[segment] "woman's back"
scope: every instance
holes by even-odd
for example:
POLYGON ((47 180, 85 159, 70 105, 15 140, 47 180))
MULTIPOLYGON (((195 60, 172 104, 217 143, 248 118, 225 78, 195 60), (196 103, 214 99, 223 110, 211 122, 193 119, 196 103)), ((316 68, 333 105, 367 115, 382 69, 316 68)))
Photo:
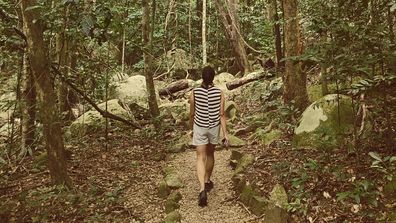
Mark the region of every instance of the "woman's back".
POLYGON ((202 87, 195 88, 193 92, 194 94, 195 109, 194 122, 198 126, 206 128, 210 128, 218 126, 220 122, 220 113, 221 95, 222 91, 218 87, 212 86, 206 89, 202 87))

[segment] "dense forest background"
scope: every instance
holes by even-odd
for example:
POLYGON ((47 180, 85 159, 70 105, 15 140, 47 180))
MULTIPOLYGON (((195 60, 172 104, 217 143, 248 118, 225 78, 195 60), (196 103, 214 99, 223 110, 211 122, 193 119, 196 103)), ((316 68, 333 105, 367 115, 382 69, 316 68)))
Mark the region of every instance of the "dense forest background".
POLYGON ((250 222, 396 222, 396 43, 396 0, 239 0, 150 1, 42 0, 0 1, 0 222, 162 222, 193 221, 184 215, 185 199, 169 208, 168 187, 184 196, 195 188, 183 192, 183 186, 167 185, 167 166, 191 153, 188 120, 188 98, 192 88, 200 85, 201 69, 206 64, 213 66, 217 72, 214 83, 224 91, 227 98, 226 110, 231 134, 231 151, 219 149, 219 156, 231 162, 233 176, 219 174, 219 179, 231 180, 230 197, 225 201, 242 209, 250 222), (287 198, 276 212, 269 208, 276 185, 280 185, 287 198), (173 219, 179 207, 182 217, 173 219), (278 213, 276 220, 270 220, 271 213, 278 213))

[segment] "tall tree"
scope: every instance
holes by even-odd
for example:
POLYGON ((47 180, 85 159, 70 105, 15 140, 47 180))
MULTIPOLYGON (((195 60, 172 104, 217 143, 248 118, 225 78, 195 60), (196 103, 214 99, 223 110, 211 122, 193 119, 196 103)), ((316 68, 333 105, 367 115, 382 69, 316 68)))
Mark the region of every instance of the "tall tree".
POLYGON ((43 124, 43 132, 48 159, 48 166, 52 180, 57 184, 63 184, 67 186, 72 186, 70 177, 68 176, 65 157, 64 143, 63 140, 59 112, 56 105, 56 96, 50 76, 50 64, 48 48, 44 41, 44 26, 40 17, 40 11, 35 0, 21 0, 21 7, 23 18, 23 29, 27 39, 27 44, 29 63, 37 88, 38 94, 38 102, 40 114, 40 118, 43 124))
POLYGON ((274 44, 275 42, 276 58, 277 66, 284 66, 284 63, 282 62, 283 56, 282 46, 280 25, 278 11, 278 5, 277 0, 268 0, 268 8, 267 6, 268 12, 268 18, 273 24, 273 31, 275 38, 274 44))
POLYGON ((149 5, 148 0, 142 0, 143 13, 142 24, 142 30, 144 50, 143 49, 144 65, 144 71, 146 79, 146 83, 148 94, 148 102, 151 115, 154 118, 160 114, 157 102, 154 83, 153 78, 153 68, 152 70, 153 62, 153 56, 150 52, 151 48, 150 31, 150 9, 149 5))
POLYGON ((298 0, 283 0, 284 9, 285 31, 284 29, 285 41, 285 55, 287 59, 285 65, 284 85, 284 89, 283 96, 285 103, 289 104, 293 104, 297 107, 302 111, 305 109, 309 102, 308 97, 306 85, 306 74, 302 72, 301 67, 301 63, 294 60, 291 58, 301 55, 302 51, 302 46, 300 36, 301 35, 300 31, 298 15, 298 0))
POLYGON ((249 63, 244 44, 240 31, 239 26, 239 20, 237 14, 237 4, 238 4, 236 0, 226 0, 224 5, 222 0, 215 0, 215 3, 221 18, 224 27, 226 35, 233 49, 235 58, 238 66, 241 72, 246 73, 251 71, 251 67, 249 63))

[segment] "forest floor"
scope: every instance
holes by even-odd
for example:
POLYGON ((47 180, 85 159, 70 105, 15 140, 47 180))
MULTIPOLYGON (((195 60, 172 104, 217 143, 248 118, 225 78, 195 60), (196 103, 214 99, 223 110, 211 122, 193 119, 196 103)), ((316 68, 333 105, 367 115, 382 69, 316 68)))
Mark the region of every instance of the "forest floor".
MULTIPOLYGON (((0 169, 0 222, 162 222, 165 216, 164 209, 165 200, 158 197, 157 192, 158 185, 163 179, 164 168, 169 165, 174 166, 186 185, 180 189, 182 196, 180 211, 184 222, 256 222, 263 220, 250 214, 239 202, 231 188, 232 171, 228 165, 230 151, 225 150, 215 151, 216 161, 213 177, 215 188, 209 195, 209 206, 201 209, 197 206, 198 185, 195 172, 195 157, 194 150, 173 154, 167 154, 166 147, 173 144, 175 139, 185 134, 187 129, 173 122, 163 122, 162 128, 156 132, 153 126, 148 126, 138 131, 111 125, 107 148, 103 130, 67 142, 66 147, 72 154, 68 162, 70 176, 74 184, 74 189, 51 185, 49 174, 41 154, 44 149, 39 147, 34 157, 27 157, 0 169)), ((250 132, 241 137, 247 141, 247 146, 237 149, 243 153, 252 153, 255 157, 255 163, 247 169, 246 177, 250 184, 259 191, 261 196, 267 196, 275 184, 279 183, 285 187, 289 197, 289 212, 291 216, 291 222, 335 222, 391 222, 387 216, 396 210, 396 197, 385 196, 383 192, 386 181, 383 173, 371 167, 373 160, 368 154, 372 150, 377 151, 382 157, 392 155, 392 151, 385 146, 369 144, 350 154, 346 148, 330 150, 310 149, 305 148, 299 149, 291 147, 291 132, 284 132, 281 138, 268 145, 263 145, 260 141, 250 137, 254 132, 250 132)), ((247 98, 234 98, 240 109, 237 120, 233 124, 234 129, 248 126, 247 117, 261 113, 260 106, 252 99, 256 106, 247 103, 247 98)))
POLYGON ((179 190, 183 197, 181 201, 180 212, 182 216, 182 222, 187 222, 191 223, 200 222, 226 223, 245 222, 261 222, 255 216, 248 213, 240 203, 239 205, 232 189, 232 185, 231 179, 233 172, 229 165, 229 161, 231 152, 226 150, 215 151, 215 168, 211 179, 214 183, 214 187, 208 194, 208 206, 203 208, 202 208, 197 205, 197 201, 199 186, 196 175, 196 155, 195 151, 187 151, 176 155, 174 159, 169 164, 169 166, 174 167, 185 184, 185 186, 179 190))

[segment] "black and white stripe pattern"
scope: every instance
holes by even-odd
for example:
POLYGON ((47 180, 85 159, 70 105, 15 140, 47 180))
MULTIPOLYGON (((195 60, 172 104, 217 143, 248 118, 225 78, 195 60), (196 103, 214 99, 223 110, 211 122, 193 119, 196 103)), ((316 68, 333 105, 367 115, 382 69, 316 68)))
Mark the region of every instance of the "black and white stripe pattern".
POLYGON ((221 94, 221 90, 216 87, 211 87, 207 89, 200 87, 196 88, 193 90, 194 95, 195 109, 194 120, 195 124, 201 127, 208 128, 212 128, 218 126, 220 122, 220 112, 221 94))

